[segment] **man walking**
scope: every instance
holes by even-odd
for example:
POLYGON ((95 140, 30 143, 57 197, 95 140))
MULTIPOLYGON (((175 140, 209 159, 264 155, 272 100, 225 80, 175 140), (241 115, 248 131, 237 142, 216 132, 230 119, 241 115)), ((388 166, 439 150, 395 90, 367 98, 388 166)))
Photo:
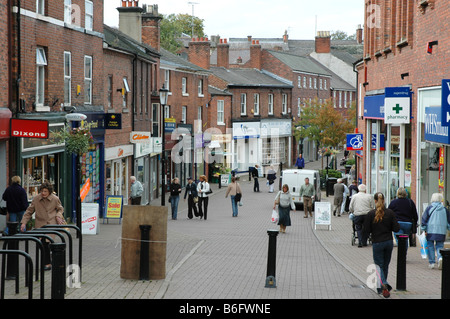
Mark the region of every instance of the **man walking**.
POLYGON ((295 166, 299 169, 303 169, 305 166, 304 157, 303 159, 302 154, 299 154, 299 155, 296 161, 295 166))
POLYGON ((369 211, 375 209, 375 203, 374 199, 371 195, 366 193, 366 185, 360 184, 358 187, 358 193, 354 194, 352 197, 349 208, 349 212, 353 213, 354 217, 353 222, 355 226, 355 230, 357 231, 358 242, 358 247, 367 246, 367 236, 363 230, 363 226, 365 218, 369 211))
POLYGON ((251 173, 252 177, 254 180, 254 189, 253 187, 254 192, 260 192, 259 187, 259 183, 258 179, 259 175, 258 168, 260 167, 256 164, 254 168, 253 168, 251 173))
POLYGON ((336 184, 334 186, 334 203, 335 207, 334 208, 333 215, 336 216, 336 210, 338 213, 338 217, 342 216, 341 215, 341 209, 343 201, 343 197, 345 190, 345 188, 342 182, 342 179, 338 179, 336 184))
POLYGON ((299 196, 303 198, 303 202, 305 215, 304 218, 308 218, 308 211, 311 218, 312 216, 312 202, 315 196, 315 190, 314 185, 313 185, 309 183, 309 179, 307 176, 305 179, 305 184, 302 185, 299 192, 299 196))
POLYGON ((141 183, 138 180, 137 181, 135 176, 131 176, 130 178, 131 186, 131 196, 130 194, 131 201, 131 205, 140 205, 141 203, 141 197, 143 193, 143 187, 141 183))

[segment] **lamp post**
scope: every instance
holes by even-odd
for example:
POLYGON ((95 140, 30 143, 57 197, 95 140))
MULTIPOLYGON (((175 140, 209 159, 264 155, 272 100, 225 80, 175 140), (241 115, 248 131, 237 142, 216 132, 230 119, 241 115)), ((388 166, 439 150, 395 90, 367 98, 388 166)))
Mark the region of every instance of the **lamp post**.
POLYGON ((161 206, 165 206, 165 190, 166 168, 165 145, 165 111, 165 106, 167 103, 169 90, 165 88, 164 83, 163 86, 159 91, 160 101, 161 106, 162 130, 162 153, 161 157, 162 169, 162 187, 161 202, 161 206))

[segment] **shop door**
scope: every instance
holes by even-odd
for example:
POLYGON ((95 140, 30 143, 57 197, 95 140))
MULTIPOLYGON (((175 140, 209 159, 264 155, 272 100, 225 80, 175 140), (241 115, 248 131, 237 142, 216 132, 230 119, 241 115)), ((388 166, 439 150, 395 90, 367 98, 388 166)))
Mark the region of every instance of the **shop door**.
POLYGON ((116 160, 106 163, 106 178, 107 180, 106 195, 119 196, 123 196, 123 203, 126 204, 128 203, 127 178, 127 163, 126 159, 119 159, 121 160, 116 160))

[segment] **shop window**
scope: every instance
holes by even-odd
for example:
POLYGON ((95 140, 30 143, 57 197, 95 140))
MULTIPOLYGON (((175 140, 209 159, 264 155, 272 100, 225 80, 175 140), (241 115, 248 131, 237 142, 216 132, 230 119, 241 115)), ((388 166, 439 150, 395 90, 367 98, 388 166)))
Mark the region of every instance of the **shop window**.
POLYGON ((28 200, 31 201, 33 197, 39 194, 39 188, 45 180, 49 182, 53 185, 55 193, 58 193, 57 176, 57 169, 56 164, 57 160, 55 154, 38 156, 33 157, 24 159, 23 166, 23 181, 22 185, 26 191, 28 196, 28 200))

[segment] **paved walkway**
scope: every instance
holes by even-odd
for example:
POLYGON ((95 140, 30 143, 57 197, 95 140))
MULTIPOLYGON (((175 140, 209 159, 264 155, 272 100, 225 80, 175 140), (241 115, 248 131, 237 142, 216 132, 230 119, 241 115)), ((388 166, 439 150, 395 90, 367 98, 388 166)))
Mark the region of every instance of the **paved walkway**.
MULTIPOLYGON (((240 182, 243 189, 243 206, 239 208, 238 218, 232 218, 230 198, 225 198, 225 188, 219 189, 214 185, 214 193, 210 199, 208 220, 187 219, 186 203, 180 200, 178 221, 168 220, 166 280, 138 281, 120 279, 121 247, 121 226, 118 222, 102 223, 98 235, 84 235, 83 240, 83 275, 81 288, 67 288, 65 299, 286 299, 378 299, 382 298, 367 286, 367 278, 372 274, 365 270, 373 263, 371 247, 360 248, 351 245, 351 223, 347 215, 332 218, 331 230, 321 226, 315 231, 312 218, 305 219, 302 211, 291 212, 292 226, 277 236, 276 283, 278 288, 265 288, 268 247, 268 230, 278 228, 270 219, 275 194, 268 194, 265 184, 261 183, 261 193, 252 192, 252 183, 243 178, 240 182)), ((394 288, 391 294, 391 299, 422 298, 440 298, 441 270, 428 270, 426 261, 420 258, 419 247, 411 247, 408 253, 407 270, 407 291, 396 291, 396 262, 397 248, 394 249, 388 280, 394 288)), ((27 298, 27 289, 21 285, 20 294, 14 294, 14 281, 7 281, 6 299, 27 298)), ((50 298, 50 272, 46 272, 46 298, 50 298)), ((34 282, 34 298, 39 298, 39 283, 34 282)), ((332 198, 323 194, 322 200, 332 202, 332 198)), ((322 163, 306 164, 309 169, 322 163)), ((76 250, 73 259, 77 261, 76 250)), ((157 199, 154 204, 160 205, 157 199)))

